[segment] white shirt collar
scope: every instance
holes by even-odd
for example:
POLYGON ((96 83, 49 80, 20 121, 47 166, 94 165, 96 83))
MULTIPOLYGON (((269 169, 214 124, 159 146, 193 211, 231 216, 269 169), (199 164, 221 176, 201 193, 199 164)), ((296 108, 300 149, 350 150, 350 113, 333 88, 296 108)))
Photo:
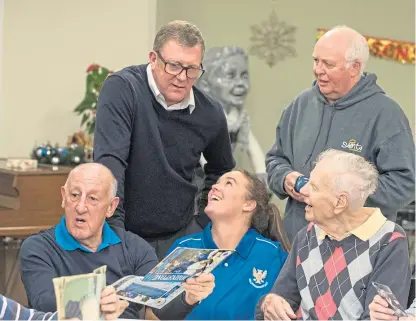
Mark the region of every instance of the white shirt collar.
POLYGON ((169 111, 176 110, 180 110, 185 109, 189 106, 190 113, 192 113, 195 108, 195 103, 193 90, 191 87, 191 90, 188 96, 180 102, 176 104, 170 105, 172 106, 167 106, 166 100, 160 92, 157 86, 152 73, 151 66, 149 63, 146 69, 148 81, 148 83, 153 94, 156 99, 165 109, 169 111))

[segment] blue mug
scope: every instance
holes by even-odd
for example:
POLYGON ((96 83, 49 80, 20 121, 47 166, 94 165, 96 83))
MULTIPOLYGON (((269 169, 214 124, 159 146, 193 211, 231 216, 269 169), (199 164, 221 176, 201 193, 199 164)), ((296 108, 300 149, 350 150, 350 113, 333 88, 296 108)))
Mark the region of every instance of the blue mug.
POLYGON ((306 185, 309 180, 310 179, 306 176, 302 175, 298 177, 295 183, 294 190, 298 193, 300 193, 300 190, 306 185))

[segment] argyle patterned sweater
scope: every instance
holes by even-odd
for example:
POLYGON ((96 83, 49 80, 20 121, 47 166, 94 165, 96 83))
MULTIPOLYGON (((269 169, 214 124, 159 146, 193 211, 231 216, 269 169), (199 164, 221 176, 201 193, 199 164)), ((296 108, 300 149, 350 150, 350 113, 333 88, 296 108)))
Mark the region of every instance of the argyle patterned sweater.
MULTIPOLYGON (((317 237, 322 230, 316 225, 311 223, 300 231, 295 238, 291 252, 274 285, 271 292, 283 297, 288 301, 294 311, 298 311, 298 316, 306 320, 316 319, 323 320, 348 320, 369 319, 369 305, 377 292, 371 282, 377 282, 389 286, 395 294, 402 305, 406 307, 409 292, 411 275, 407 241, 404 230, 398 225, 387 220, 377 232, 367 241, 363 241, 353 234, 340 241, 332 240, 327 236, 322 240, 317 237)), ((256 314, 256 319, 264 319, 261 307, 264 296, 257 305, 256 314)))

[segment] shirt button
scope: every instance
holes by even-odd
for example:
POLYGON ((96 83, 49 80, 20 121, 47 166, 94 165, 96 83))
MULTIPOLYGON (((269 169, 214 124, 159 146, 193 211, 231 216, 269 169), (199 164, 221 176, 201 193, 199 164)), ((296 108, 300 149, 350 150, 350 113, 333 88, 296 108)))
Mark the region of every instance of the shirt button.
POLYGON ((227 267, 228 267, 228 263, 224 263, 224 266, 227 267))

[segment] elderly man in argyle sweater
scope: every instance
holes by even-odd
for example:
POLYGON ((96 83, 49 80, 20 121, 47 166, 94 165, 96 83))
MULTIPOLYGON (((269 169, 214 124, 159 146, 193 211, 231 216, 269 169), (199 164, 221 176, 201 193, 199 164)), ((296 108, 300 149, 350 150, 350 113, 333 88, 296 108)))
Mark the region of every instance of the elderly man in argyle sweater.
POLYGON ((367 197, 375 192, 378 179, 378 172, 374 166, 356 154, 333 150, 327 150, 318 157, 317 165, 311 173, 309 182, 302 188, 301 193, 305 198, 305 217, 310 223, 296 235, 291 252, 270 293, 263 297, 257 305, 256 318, 268 320, 288 320, 297 318, 327 320, 353 320, 370 318, 369 306, 377 291, 371 282, 376 282, 389 286, 396 295, 402 305, 406 307, 409 291, 411 274, 407 242, 403 228, 386 219, 378 208, 369 208, 363 207, 367 197))

